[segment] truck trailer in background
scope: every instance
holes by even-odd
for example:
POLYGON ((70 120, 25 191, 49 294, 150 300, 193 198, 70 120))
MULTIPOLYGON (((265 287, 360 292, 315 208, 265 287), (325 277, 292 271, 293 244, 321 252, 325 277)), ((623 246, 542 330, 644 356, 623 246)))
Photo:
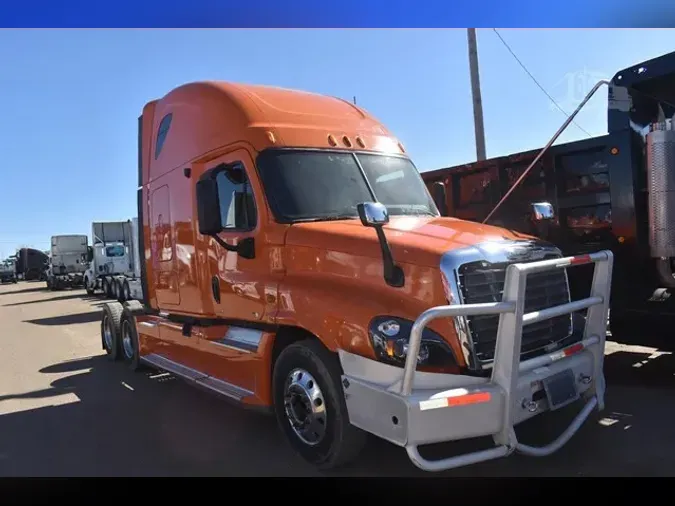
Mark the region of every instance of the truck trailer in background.
POLYGON ((51 250, 49 260, 49 265, 46 271, 46 281, 48 289, 53 290, 82 286, 84 273, 87 267, 88 243, 88 239, 86 235, 60 235, 51 237, 51 250))
MULTIPOLYGON (((636 332, 636 328, 669 328, 655 323, 675 321, 675 239, 675 238, 675 51, 619 71, 608 84, 608 135, 555 145, 550 147, 421 173, 442 215, 500 226, 523 233, 535 235, 558 246, 565 255, 577 255, 600 250, 611 250, 616 257, 610 328, 615 339, 629 343, 646 332, 636 332)), ((569 274, 573 296, 580 293, 591 281, 592 269, 579 269, 569 274)))
POLYGON ((112 287, 112 297, 122 302, 129 300, 142 300, 142 291, 140 265, 140 257, 138 239, 138 219, 134 218, 128 222, 130 233, 126 243, 126 252, 129 263, 129 267, 127 271, 119 274, 113 275, 110 283, 112 287))
POLYGON ((93 294, 97 290, 101 290, 105 296, 123 301, 141 297, 141 291, 138 245, 135 239, 136 235, 137 219, 132 220, 113 222, 92 222, 92 238, 93 244, 89 252, 89 267, 85 273, 84 284, 88 294, 93 294))

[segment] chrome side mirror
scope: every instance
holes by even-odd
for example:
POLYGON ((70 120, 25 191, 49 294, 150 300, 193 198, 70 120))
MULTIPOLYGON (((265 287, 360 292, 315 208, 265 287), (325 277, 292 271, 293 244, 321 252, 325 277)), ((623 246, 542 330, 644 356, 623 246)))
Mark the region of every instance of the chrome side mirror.
POLYGON ((531 203, 532 217, 533 221, 537 222, 548 221, 555 219, 555 214, 553 206, 548 202, 539 202, 537 203, 531 203))
POLYGON ((362 224, 367 227, 378 227, 387 224, 389 220, 388 212, 386 208, 383 204, 376 202, 365 202, 357 205, 357 211, 362 224))
POLYGON ((405 276, 402 268, 395 263, 393 256, 384 231, 384 225, 389 222, 389 217, 387 209, 383 204, 376 202, 365 202, 357 205, 357 211, 360 219, 363 226, 374 228, 377 234, 383 261, 383 273, 385 281, 389 286, 396 287, 402 287, 405 283, 405 276))

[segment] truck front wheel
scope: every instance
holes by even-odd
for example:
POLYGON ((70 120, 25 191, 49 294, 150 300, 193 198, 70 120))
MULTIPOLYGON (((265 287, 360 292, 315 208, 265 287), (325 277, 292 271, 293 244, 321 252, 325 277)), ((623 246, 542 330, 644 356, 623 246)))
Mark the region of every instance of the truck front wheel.
POLYGON ((320 469, 333 469, 354 461, 365 444, 366 436, 364 432, 350 424, 341 383, 341 373, 337 358, 318 341, 306 340, 289 345, 280 354, 274 366, 273 377, 273 392, 274 408, 279 426, 294 450, 303 458, 320 469))

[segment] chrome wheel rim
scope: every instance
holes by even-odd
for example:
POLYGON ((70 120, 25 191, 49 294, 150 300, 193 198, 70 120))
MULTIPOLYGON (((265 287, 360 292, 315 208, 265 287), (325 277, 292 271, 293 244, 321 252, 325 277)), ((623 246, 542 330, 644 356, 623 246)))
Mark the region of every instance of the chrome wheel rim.
POLYGON ((105 315, 103 322, 104 341, 108 350, 113 350, 113 335, 109 317, 105 315))
POLYGON ((325 437, 327 422, 327 416, 324 397, 322 392, 314 377, 304 369, 294 369, 287 377, 284 388, 284 405, 286 417, 297 437, 307 445, 314 446, 320 443, 325 437))
POLYGON ((134 355, 134 351, 130 328, 128 321, 124 320, 122 324, 122 340, 124 353, 127 358, 132 359, 134 355))

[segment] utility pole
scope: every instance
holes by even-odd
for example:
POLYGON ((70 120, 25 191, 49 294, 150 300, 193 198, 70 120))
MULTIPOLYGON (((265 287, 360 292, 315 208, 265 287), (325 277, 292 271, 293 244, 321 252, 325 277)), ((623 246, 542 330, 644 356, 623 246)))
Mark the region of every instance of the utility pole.
POLYGON ((473 106, 475 137, 477 160, 481 161, 486 159, 486 151, 481 94, 479 74, 476 36, 476 32, 475 28, 467 28, 470 74, 473 106))

